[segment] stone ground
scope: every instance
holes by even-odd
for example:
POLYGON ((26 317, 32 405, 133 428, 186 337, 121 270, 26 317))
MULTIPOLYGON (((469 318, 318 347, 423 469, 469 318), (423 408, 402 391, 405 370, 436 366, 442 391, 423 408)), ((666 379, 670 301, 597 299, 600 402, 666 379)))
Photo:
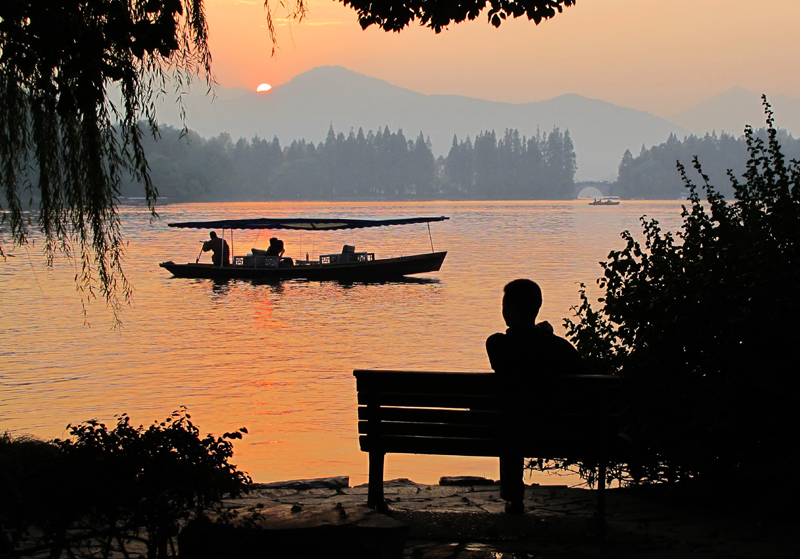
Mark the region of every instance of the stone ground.
MULTIPOLYGON (((656 559, 706 558, 755 559, 800 557, 797 520, 775 512, 732 502, 723 506, 695 502, 691 505, 682 504, 659 489, 611 489, 607 491, 607 531, 605 537, 598 537, 593 518, 597 496, 592 490, 562 486, 527 486, 524 515, 504 514, 504 503, 499 496, 499 485, 481 478, 464 480, 442 478, 441 485, 425 485, 402 479, 385 483, 385 493, 390 509, 384 521, 404 524, 408 530, 402 557, 408 559, 535 559, 589 558, 656 559), (453 482, 469 485, 444 485, 453 482)), ((329 512, 343 521, 384 516, 365 509, 367 485, 349 487, 347 477, 259 484, 247 497, 225 503, 232 507, 257 507, 266 522, 289 510, 298 519, 320 518, 329 512)))

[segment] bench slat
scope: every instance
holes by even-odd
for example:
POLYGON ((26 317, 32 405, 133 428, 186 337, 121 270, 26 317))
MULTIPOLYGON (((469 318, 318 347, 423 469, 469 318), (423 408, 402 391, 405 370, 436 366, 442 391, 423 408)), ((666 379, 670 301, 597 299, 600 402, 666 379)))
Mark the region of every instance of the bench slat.
POLYGON ((489 438, 456 439, 447 437, 413 437, 392 435, 382 437, 379 442, 363 434, 359 439, 361 451, 369 452, 469 456, 498 457, 502 455, 517 455, 529 458, 555 459, 560 458, 571 458, 593 463, 601 452, 591 440, 572 441, 545 439, 538 442, 535 453, 512 441, 501 441, 489 438))
MULTIPOLYGON (((498 425, 483 425, 432 423, 402 422, 382 422, 379 427, 381 437, 393 435, 406 435, 414 437, 432 437, 467 438, 487 438, 498 437, 501 429, 498 425)), ((358 433, 368 435, 373 434, 369 421, 360 421, 358 425, 358 433)))
POLYGON ((495 425, 503 421, 499 411, 485 410, 448 409, 393 407, 381 407, 373 409, 367 406, 359 406, 358 411, 358 420, 365 420, 376 417, 382 421, 404 421, 426 423, 444 423, 468 425, 495 425))
POLYGON ((363 405, 370 404, 384 406, 433 408, 470 409, 501 409, 503 406, 498 396, 478 393, 474 394, 445 393, 393 392, 374 393, 367 391, 358 393, 358 404, 363 405))
MULTIPOLYGON (((467 428, 472 427, 490 427, 498 431, 514 431, 515 435, 525 438, 542 431, 555 431, 567 434, 574 432, 578 433, 582 431, 591 432, 597 429, 598 416, 594 413, 585 413, 582 409, 567 413, 563 412, 549 416, 540 414, 532 415, 526 410, 513 410, 509 412, 465 410, 450 410, 406 408, 379 408, 359 407, 358 412, 359 423, 367 423, 371 420, 378 425, 386 425, 392 423, 400 423, 410 425, 441 424, 467 428)), ((616 423, 618 416, 614 414, 605 414, 607 422, 616 423)))
POLYGON ((508 409, 509 405, 539 408, 541 410, 556 410, 560 408, 596 408, 600 411, 609 407, 614 407, 618 398, 618 378, 598 375, 556 376, 513 376, 490 373, 432 373, 410 372, 406 377, 397 371, 355 371, 362 374, 357 377, 358 403, 365 405, 447 408, 508 409), (373 378, 365 373, 378 373, 373 378))
POLYGON ((505 383, 511 393, 522 384, 529 384, 531 389, 538 391, 565 390, 570 391, 589 391, 618 386, 618 378, 606 375, 569 375, 565 374, 551 375, 532 374, 506 375, 490 373, 434 372, 374 370, 354 370, 358 391, 366 390, 391 391, 416 391, 445 393, 460 392, 475 393, 488 387, 498 389, 505 383))
MULTIPOLYGON (((408 446, 411 453, 428 453, 425 438, 453 439, 457 442, 469 439, 487 439, 499 441, 505 447, 512 447, 527 457, 538 456, 542 446, 570 448, 599 448, 604 445, 603 438, 612 437, 617 427, 611 423, 606 433, 596 425, 587 425, 585 417, 564 418, 557 424, 529 428, 519 425, 513 425, 506 429, 499 425, 483 425, 400 422, 383 422, 376 426, 370 425, 369 421, 359 421, 358 426, 359 434, 378 439, 387 439, 394 436, 409 437, 424 445, 418 450, 408 446)), ((413 445, 413 441, 404 441, 407 445, 413 445)))
POLYGON ((593 393, 580 398, 571 396, 567 399, 563 396, 556 398, 543 395, 527 395, 520 393, 509 395, 472 395, 450 394, 443 395, 414 393, 390 393, 374 394, 370 392, 362 392, 358 394, 357 401, 360 406, 384 409, 412 409, 484 411, 488 412, 495 411, 514 410, 525 413, 532 417, 545 417, 553 415, 580 413, 587 415, 607 414, 618 408, 615 394, 606 398, 602 393, 593 393))

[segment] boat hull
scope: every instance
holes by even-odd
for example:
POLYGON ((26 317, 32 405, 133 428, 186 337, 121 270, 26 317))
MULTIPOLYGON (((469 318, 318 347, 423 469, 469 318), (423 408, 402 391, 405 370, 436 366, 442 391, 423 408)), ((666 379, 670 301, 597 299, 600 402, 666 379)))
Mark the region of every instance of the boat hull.
POLYGON ((179 278, 267 280, 295 279, 320 280, 372 281, 398 278, 409 275, 439 271, 447 252, 445 251, 362 262, 352 262, 332 264, 312 264, 276 267, 219 266, 197 263, 177 264, 173 262, 163 262, 159 265, 179 278))

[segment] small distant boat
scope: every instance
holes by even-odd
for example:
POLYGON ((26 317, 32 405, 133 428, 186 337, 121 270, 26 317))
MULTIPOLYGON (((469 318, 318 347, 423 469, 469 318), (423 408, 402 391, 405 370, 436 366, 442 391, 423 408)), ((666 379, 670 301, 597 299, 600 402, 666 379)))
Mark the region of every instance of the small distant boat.
POLYGON ((607 197, 603 198, 596 198, 588 205, 599 206, 604 206, 619 205, 620 201, 614 197, 607 197))
MULTIPOLYGON (((118 199, 118 203, 121 205, 147 206, 148 202, 147 197, 126 197, 118 199)), ((156 200, 160 204, 164 204, 168 203, 168 198, 161 196, 156 200)))
MULTIPOLYGON (((253 250, 247 255, 233 256, 230 263, 217 265, 200 262, 179 264, 169 261, 158 264, 177 277, 186 278, 268 280, 296 279, 319 280, 377 281, 403 277, 408 275, 439 271, 447 251, 434 252, 431 237, 431 252, 427 253, 379 259, 372 252, 355 252, 355 246, 345 245, 341 253, 319 255, 318 260, 297 260, 262 254, 266 251, 253 250)), ((323 218, 265 218, 195 222, 171 223, 170 227, 214 230, 219 229, 231 231, 236 230, 270 229, 276 230, 326 231, 423 223, 427 223, 430 237, 430 223, 450 219, 444 216, 378 220, 323 218)))

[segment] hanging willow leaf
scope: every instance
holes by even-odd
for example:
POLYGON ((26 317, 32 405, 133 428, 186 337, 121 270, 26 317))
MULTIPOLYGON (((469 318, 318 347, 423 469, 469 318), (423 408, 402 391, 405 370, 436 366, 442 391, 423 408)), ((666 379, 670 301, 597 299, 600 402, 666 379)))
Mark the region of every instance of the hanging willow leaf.
POLYGON ((132 292, 122 267, 124 252, 116 205, 122 181, 130 177, 140 183, 153 216, 158 193, 151 181, 142 142, 145 132, 157 136, 155 101, 172 83, 179 90, 196 75, 203 75, 209 85, 213 82, 202 0, 67 0, 52 3, 35 0, 3 0, 0 4, 0 208, 3 212, 0 233, 0 257, 11 247, 28 244, 33 226, 42 232, 45 261, 51 265, 57 253, 79 258, 78 287, 90 299, 99 291, 119 323, 120 293, 126 302, 132 292), (23 218, 29 200, 35 216, 31 223, 23 218))

